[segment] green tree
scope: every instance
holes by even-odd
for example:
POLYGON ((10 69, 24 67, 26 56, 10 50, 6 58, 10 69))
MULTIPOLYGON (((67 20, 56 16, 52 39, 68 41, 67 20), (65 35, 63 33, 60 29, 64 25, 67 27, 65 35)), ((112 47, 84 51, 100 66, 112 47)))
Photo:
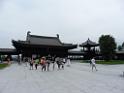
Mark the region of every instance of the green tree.
POLYGON ((124 41, 122 44, 122 50, 124 47, 124 41))
POLYGON ((117 51, 121 51, 122 50, 122 46, 120 44, 117 49, 119 50, 117 51))
POLYGON ((124 47, 124 41, 122 44, 122 47, 124 47))
POLYGON ((104 59, 107 60, 111 60, 114 56, 116 48, 116 45, 115 40, 112 36, 108 35, 103 35, 99 38, 100 50, 101 54, 102 54, 104 59))

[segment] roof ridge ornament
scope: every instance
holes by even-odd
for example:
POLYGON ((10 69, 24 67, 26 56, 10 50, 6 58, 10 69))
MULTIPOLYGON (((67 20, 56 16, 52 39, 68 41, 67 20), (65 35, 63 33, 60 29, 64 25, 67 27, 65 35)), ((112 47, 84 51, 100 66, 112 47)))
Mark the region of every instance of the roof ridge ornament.
POLYGON ((32 32, 28 31, 27 34, 26 41, 29 41, 30 39, 30 33, 32 32))
POLYGON ((59 38, 59 34, 55 34, 57 35, 57 38, 59 38))
POLYGON ((89 37, 87 41, 88 42, 90 42, 91 41, 89 37))
POLYGON ((30 35, 31 32, 29 31, 28 30, 27 35, 30 35))

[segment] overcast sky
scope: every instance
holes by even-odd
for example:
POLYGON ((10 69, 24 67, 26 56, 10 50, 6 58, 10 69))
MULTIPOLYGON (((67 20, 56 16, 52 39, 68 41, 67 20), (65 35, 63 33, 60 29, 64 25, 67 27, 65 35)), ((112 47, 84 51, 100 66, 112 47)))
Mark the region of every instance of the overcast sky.
POLYGON ((31 31, 31 34, 46 36, 56 36, 56 34, 60 34, 60 39, 62 42, 69 43, 74 43, 79 44, 87 40, 89 38, 88 37, 92 40, 96 42, 98 42, 98 38, 103 34, 109 34, 113 36, 115 38, 116 42, 121 44, 124 40, 124 0, 0 0, 0 48, 3 47, 5 48, 12 47, 11 41, 12 39, 17 40, 25 40, 27 31, 31 31))

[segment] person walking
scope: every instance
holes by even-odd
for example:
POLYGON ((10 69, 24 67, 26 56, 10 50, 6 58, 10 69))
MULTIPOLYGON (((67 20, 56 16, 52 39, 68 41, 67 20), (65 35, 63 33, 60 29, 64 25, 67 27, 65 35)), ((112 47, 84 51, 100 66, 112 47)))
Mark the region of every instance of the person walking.
POLYGON ((55 59, 58 66, 58 70, 60 70, 61 62, 61 58, 58 57, 55 59))
POLYGON ((46 57, 47 69, 48 72, 49 70, 50 64, 52 60, 52 58, 50 54, 46 57))
POLYGON ((91 58, 88 62, 90 63, 90 68, 92 65, 91 59, 92 60, 91 58))
POLYGON ((96 68, 96 64, 94 56, 91 60, 92 66, 92 71, 93 71, 94 67, 97 72, 98 70, 96 68))
POLYGON ((24 60, 26 68, 28 64, 28 57, 25 57, 24 60))
POLYGON ((37 69, 39 63, 39 59, 37 59, 33 62, 35 62, 35 68, 37 71, 37 69))
POLYGON ((67 66, 70 67, 71 63, 70 59, 68 57, 67 59, 67 66))
POLYGON ((40 63, 42 67, 42 69, 41 67, 42 71, 46 71, 46 58, 44 57, 42 57, 40 61, 40 63))
POLYGON ((56 57, 57 56, 53 56, 52 58, 53 70, 55 69, 55 65, 56 61, 55 63, 56 59, 55 61, 56 57))
POLYGON ((33 70, 34 59, 32 57, 32 60, 30 60, 30 70, 33 70))
POLYGON ((64 66, 66 62, 66 60, 67 59, 63 58, 61 60, 62 69, 64 70, 64 66))

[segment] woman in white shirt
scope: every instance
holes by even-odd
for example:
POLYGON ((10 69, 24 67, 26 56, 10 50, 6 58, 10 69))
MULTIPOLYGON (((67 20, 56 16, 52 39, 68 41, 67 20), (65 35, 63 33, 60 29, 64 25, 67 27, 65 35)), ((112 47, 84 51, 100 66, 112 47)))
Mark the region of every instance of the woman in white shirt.
POLYGON ((91 59, 92 67, 92 72, 94 67, 97 72, 96 66, 95 59, 95 58, 93 58, 91 59))

